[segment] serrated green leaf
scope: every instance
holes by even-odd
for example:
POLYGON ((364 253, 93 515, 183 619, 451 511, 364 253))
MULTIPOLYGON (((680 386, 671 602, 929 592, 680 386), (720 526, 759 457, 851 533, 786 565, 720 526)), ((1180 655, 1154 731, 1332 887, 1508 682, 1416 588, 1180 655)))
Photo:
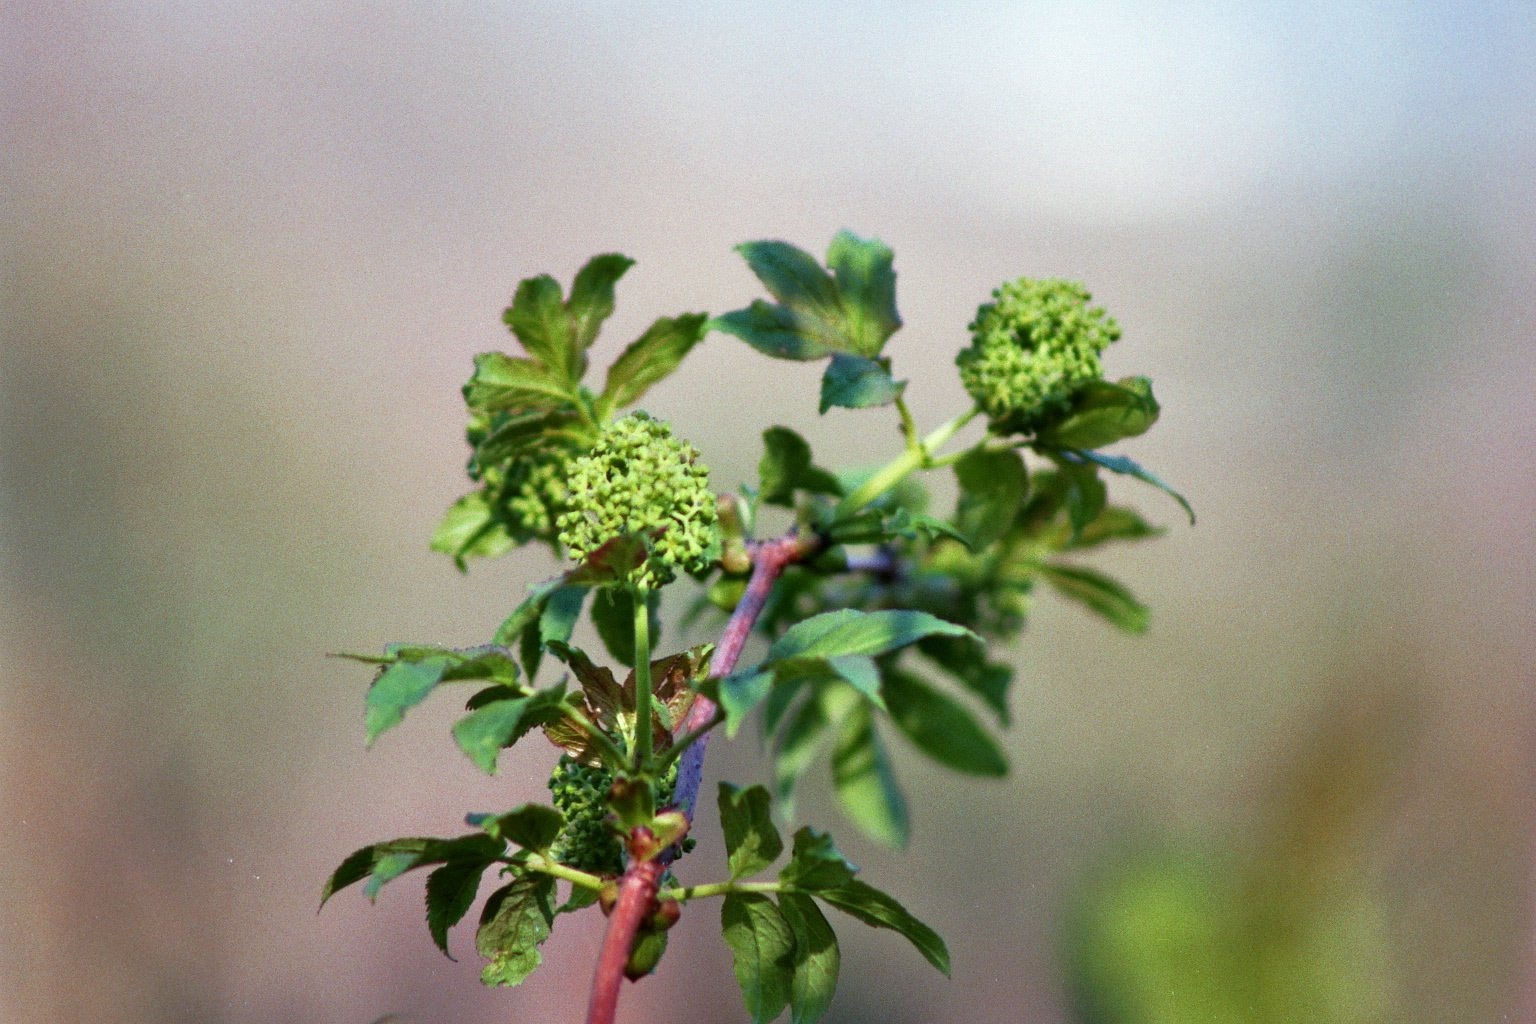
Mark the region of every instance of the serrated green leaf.
POLYGON ((566 307, 560 286, 550 275, 540 275, 519 282, 512 303, 504 312, 503 320, 534 359, 545 367, 553 378, 564 386, 566 393, 574 392, 584 369, 583 346, 578 346, 573 324, 566 307))
POLYGON ((499 626, 493 638, 496 644, 507 645, 518 643, 527 628, 537 625, 551 595, 565 584, 564 576, 557 576, 530 587, 528 595, 499 626))
POLYGON ((1150 610, 1119 582, 1092 569, 1050 562, 1042 565, 1040 570, 1046 582, 1061 595, 1079 603, 1105 618, 1121 629, 1134 634, 1145 633, 1150 621, 1150 610))
POLYGON ((980 698, 995 715, 1000 724, 1009 725, 1011 718, 1007 695, 1013 676, 1013 669, 1004 663, 988 661, 986 646, 973 638, 932 637, 921 640, 917 646, 921 653, 963 685, 968 690, 980 698))
POLYGON ((809 444, 796 432, 786 427, 776 426, 765 431, 763 437, 765 452, 759 463, 760 501, 786 507, 792 507, 795 490, 841 496, 842 490, 836 476, 814 465, 809 444))
POLYGON ((438 657, 422 661, 402 661, 391 665, 382 672, 369 689, 365 702, 365 745, 370 745, 384 732, 400 723, 406 711, 426 698, 442 679, 447 665, 447 658, 438 657))
POLYGON ((1185 498, 1154 474, 1127 457, 1106 455, 1100 452, 1074 449, 1063 451, 1070 459, 1089 462, 1121 475, 1128 475, 1145 482, 1173 498, 1185 510, 1191 526, 1195 524, 1195 514, 1191 505, 1185 498))
POLYGON ((553 878, 540 874, 530 873, 518 877, 492 894, 487 900, 476 936, 476 946, 479 953, 490 961, 482 971, 482 982, 488 986, 514 986, 520 983, 539 965, 541 958, 538 948, 549 936, 554 913, 551 906, 555 887, 553 878))
POLYGON ((400 844, 412 844, 409 848, 419 850, 432 840, 424 837, 413 837, 365 846, 348 855, 327 880, 322 890, 321 907, 336 893, 370 876, 377 858, 390 851, 391 847, 403 848, 400 844))
POLYGON ((789 999, 792 1024, 813 1024, 825 1014, 835 990, 840 969, 840 953, 835 934, 824 916, 810 897, 782 891, 777 897, 780 913, 790 930, 794 941, 793 966, 789 999))
POLYGON ((895 848, 904 847, 908 839, 909 819, 906 801, 896 784, 888 755, 875 729, 870 704, 861 703, 854 706, 842 720, 832 755, 832 771, 834 788, 841 807, 850 820, 873 839, 895 848))
POLYGON ((792 310, 755 299, 749 307, 713 318, 708 324, 709 328, 737 337, 770 357, 799 361, 808 361, 826 357, 834 350, 823 341, 814 339, 803 332, 818 329, 826 330, 824 325, 809 324, 792 310))
POLYGON ((499 352, 487 352, 474 356, 474 372, 462 390, 466 404, 472 410, 486 412, 526 409, 553 409, 573 399, 574 387, 551 373, 550 369, 535 360, 511 357, 499 352))
POLYGON ((838 849, 830 835, 803 826, 794 835, 791 858, 778 876, 781 882, 800 891, 812 892, 842 885, 853 878, 857 869, 850 864, 838 849))
POLYGON ((565 307, 573 327, 574 340, 579 349, 584 350, 592 345, 599 333, 601 325, 612 313, 615 307, 615 284, 636 261, 620 254, 612 253, 594 256, 580 269, 573 280, 570 297, 565 307))
POLYGON ((715 690, 715 700, 726 716, 725 726, 728 738, 734 738, 746 717, 768 694, 774 682, 773 672, 750 671, 735 673, 719 680, 715 690))
POLYGON ((924 612, 901 610, 865 612, 854 609, 841 609, 809 617, 791 627, 772 644, 768 658, 769 662, 797 658, 831 658, 847 655, 878 655, 910 644, 928 635, 975 636, 969 630, 924 612))
POLYGON ((562 686, 554 689, 541 690, 530 696, 513 700, 494 701, 475 710, 454 725, 452 732, 459 747, 485 774, 494 775, 499 752, 535 727, 553 721, 560 716, 564 690, 562 686))
POLYGON ((781 241, 760 241, 741 244, 735 247, 764 286, 779 303, 804 315, 817 317, 830 324, 842 319, 837 287, 833 279, 812 255, 797 247, 781 241))
POLYGON ((554 409, 539 409, 498 417, 498 425, 475 445, 469 468, 471 475, 477 478, 488 468, 525 454, 532 455, 590 445, 591 435, 575 408, 566 406, 554 409))
POLYGON ((1096 449, 1143 433, 1156 422, 1160 409, 1152 393, 1150 379, 1143 377, 1133 377, 1114 383, 1102 380, 1087 382, 1074 393, 1071 407, 1062 419, 1038 432, 1035 439, 1043 444, 1066 449, 1096 449))
POLYGON ((531 803, 526 803, 483 824, 488 831, 522 848, 542 853, 548 850, 565 824, 564 814, 552 807, 531 803))
POLYGON ((730 875, 733 880, 747 877, 765 869, 779 856, 783 848, 782 840, 772 821, 770 796, 766 788, 756 785, 743 790, 723 781, 719 786, 718 803, 721 825, 727 852, 730 875))
POLYGON ((732 953, 734 972, 743 996, 745 1006, 754 1024, 767 1024, 779 1015, 789 1003, 794 967, 794 934, 772 901, 764 895, 752 893, 730 893, 725 897, 722 909, 722 937, 732 953))
POLYGON ((1008 773, 1007 761, 1001 749, 991 735, 979 725, 969 710, 915 676, 894 668, 886 671, 883 688, 892 721, 918 748, 940 763, 962 773, 987 777, 1000 777, 1008 773))
POLYGON ((900 397, 906 385, 905 381, 898 382, 892 378, 887 361, 842 353, 835 353, 822 377, 819 412, 824 414, 832 407, 856 409, 874 407, 890 404, 900 397))
POLYGON ((463 496, 448 509, 434 531, 429 543, 429 549, 453 557, 460 571, 467 571, 466 557, 496 557, 512 549, 516 544, 503 525, 496 520, 483 491, 476 491, 463 496))
POLYGON ((877 356, 888 339, 903 324, 896 308, 893 251, 877 239, 863 239, 844 229, 836 235, 829 246, 827 261, 837 289, 851 351, 867 358, 877 356))
POLYGON ((491 865, 492 861, 463 859, 446 862, 428 875, 425 888, 427 923, 434 942, 449 959, 453 959, 448 946, 448 931, 462 919, 474 902, 485 869, 491 865))
POLYGON ((960 490, 955 523, 979 551, 1004 536, 1013 522, 1027 493, 1027 475, 1022 457, 1014 450, 989 450, 979 448, 969 451, 953 465, 960 490))
POLYGON ((874 927, 891 929, 906 937, 929 962, 947 976, 951 973, 949 955, 943 940, 930 928, 917 919, 892 897, 861 881, 853 880, 839 887, 818 892, 816 898, 874 927))
POLYGON ((1126 507, 1107 505, 1100 514, 1082 528, 1076 539, 1069 542, 1062 550, 1086 550, 1115 540, 1133 540, 1159 536, 1166 531, 1161 528, 1150 525, 1136 512, 1126 507))
POLYGON ((705 334, 707 319, 706 314, 686 314, 675 318, 660 318, 638 339, 630 344, 609 368, 599 406, 600 418, 615 409, 626 407, 639 400, 649 388, 672 373, 705 334))

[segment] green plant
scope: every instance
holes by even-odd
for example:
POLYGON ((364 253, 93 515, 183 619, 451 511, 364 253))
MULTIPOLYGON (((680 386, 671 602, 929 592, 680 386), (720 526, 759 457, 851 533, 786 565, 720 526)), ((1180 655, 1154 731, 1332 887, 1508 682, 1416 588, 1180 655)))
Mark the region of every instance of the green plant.
POLYGON ((1165 486, 1134 462, 1099 449, 1147 430, 1159 413, 1146 379, 1104 380, 1100 354, 1120 331, 1072 282, 1021 280, 1002 286, 979 311, 958 370, 976 404, 921 436, 883 348, 899 326, 891 250, 845 232, 833 239, 825 265, 786 242, 747 243, 738 249, 772 297, 712 319, 698 313, 658 320, 612 362, 599 391, 584 386, 589 353, 631 260, 599 255, 578 272, 568 295, 547 275, 522 281, 504 318, 525 354, 482 353, 466 386, 473 490, 450 508, 431 544, 460 563, 538 542, 569 558, 569 568, 533 587, 484 647, 394 646, 362 660, 379 666, 365 703, 368 744, 435 690, 462 682, 475 688, 452 734, 463 752, 490 774, 502 750, 538 730, 561 751, 550 781, 554 806, 529 801, 501 814, 470 814, 467 835, 374 842, 349 856, 326 883, 322 900, 359 881, 370 898, 399 874, 426 866, 427 923, 445 954, 448 930, 469 912, 486 871, 502 882, 485 901, 476 935, 486 985, 517 985, 540 963, 540 947, 558 916, 597 906, 610 916, 593 983, 588 1021, 611 1022, 621 982, 653 971, 684 905, 719 897, 722 928, 750 1019, 814 1022, 829 1006, 840 958, 825 907, 903 936, 937 969, 949 973, 946 944, 896 900, 860 878, 827 833, 801 826, 775 875, 785 845, 774 819, 790 817, 795 784, 826 746, 839 806, 862 832, 894 847, 907 842, 909 813, 885 746, 892 730, 943 766, 971 776, 1002 776, 1008 766, 986 718, 1007 725, 1010 670, 992 648, 1020 631, 1038 582, 1133 632, 1146 628, 1147 611, 1124 586, 1074 560, 1082 552, 1159 532, 1130 509, 1108 503, 1102 470, 1165 486), (734 336, 771 358, 826 361, 819 410, 895 407, 905 445, 874 471, 834 473, 817 464, 805 439, 784 425, 767 428, 757 482, 716 496, 700 454, 660 420, 630 409, 711 330, 734 336), (719 728, 732 737, 755 715, 774 757, 770 785, 720 785, 717 796, 730 877, 686 885, 672 871, 688 847, 708 737, 719 728), (700 590, 694 613, 725 617, 718 641, 658 656, 658 591, 687 576, 700 590), (959 488, 953 515, 931 515, 920 475, 948 470, 959 488), (583 610, 621 678, 570 641, 583 610), (759 538, 754 527, 770 507, 793 523, 781 536, 759 538), (944 451, 979 416, 988 428, 970 443, 944 451), (539 683, 547 655, 564 666, 554 683, 539 683), (742 665, 750 635, 761 635, 767 651, 742 665))

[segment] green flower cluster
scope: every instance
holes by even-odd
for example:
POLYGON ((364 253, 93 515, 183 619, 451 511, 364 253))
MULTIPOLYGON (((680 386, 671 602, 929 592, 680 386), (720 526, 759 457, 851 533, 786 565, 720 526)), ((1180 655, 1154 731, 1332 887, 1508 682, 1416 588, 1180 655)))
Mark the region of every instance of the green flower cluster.
POLYGON ((602 767, 585 765, 568 755, 562 755, 548 782, 555 808, 563 814, 566 822, 550 849, 550 856, 558 862, 598 875, 617 875, 623 871, 622 849, 617 836, 607 823, 608 810, 607 799, 613 776, 602 767))
MULTIPOLYGON (((553 859, 568 866, 602 876, 619 875, 623 870, 623 849, 617 834, 609 823, 608 795, 615 777, 603 767, 587 765, 567 754, 561 756, 548 783, 554 806, 565 816, 565 824, 549 851, 553 859)), ((670 804, 675 788, 679 763, 674 761, 656 795, 656 807, 664 807, 670 804)))
POLYGON ((993 294, 994 302, 980 306, 972 325, 973 343, 956 358, 964 387, 1000 433, 1031 434, 1067 412, 1076 389, 1104 375, 1099 354, 1122 334, 1119 327, 1102 308, 1088 306, 1092 295, 1080 284, 1067 280, 1021 278, 998 288, 993 294))
POLYGON ((566 511, 558 517, 559 539, 574 560, 581 561, 607 543, 622 537, 641 537, 646 542, 647 556, 626 581, 648 591, 671 581, 678 570, 700 572, 720 556, 716 495, 709 488, 709 475, 695 447, 673 436, 668 424, 637 411, 606 426, 591 452, 568 466, 566 511))
POLYGON ((566 466, 582 453, 570 444, 553 442, 520 448, 496 461, 481 462, 478 447, 509 418, 504 413, 474 416, 467 432, 469 443, 477 449, 477 457, 471 460, 469 471, 471 478, 483 484, 487 502, 495 519, 514 544, 534 540, 553 542, 557 536, 559 515, 565 510, 568 493, 566 466))

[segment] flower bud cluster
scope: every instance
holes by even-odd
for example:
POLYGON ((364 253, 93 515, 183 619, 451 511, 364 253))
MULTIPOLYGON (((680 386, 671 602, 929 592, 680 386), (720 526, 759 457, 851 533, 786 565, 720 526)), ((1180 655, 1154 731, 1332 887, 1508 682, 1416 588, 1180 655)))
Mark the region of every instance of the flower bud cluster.
POLYGON ((972 344, 956 357, 963 385, 999 432, 1029 434, 1068 412, 1074 392, 1084 384, 1104 376, 1099 355, 1106 346, 1120 337, 1120 329, 1102 308, 1089 306, 1091 295, 1081 284, 1064 280, 1022 278, 1001 286, 993 294, 994 302, 980 306, 971 327, 972 344))
POLYGON ((668 424, 637 411, 606 426, 592 451, 568 466, 566 509, 558 518, 559 540, 578 562, 609 542, 625 536, 642 536, 648 544, 648 557, 628 581, 643 589, 654 589, 672 580, 677 571, 700 571, 720 556, 716 498, 709 486, 709 475, 694 446, 674 437, 668 424))
MULTIPOLYGON (((561 756, 548 782, 554 805, 565 817, 565 824, 550 849, 550 856, 560 863, 594 874, 606 876, 619 875, 623 870, 623 848, 618 834, 610 824, 609 792, 614 780, 613 774, 601 766, 586 765, 567 754, 561 756)), ((676 784, 678 763, 674 761, 654 798, 657 806, 664 806, 671 801, 676 784)))

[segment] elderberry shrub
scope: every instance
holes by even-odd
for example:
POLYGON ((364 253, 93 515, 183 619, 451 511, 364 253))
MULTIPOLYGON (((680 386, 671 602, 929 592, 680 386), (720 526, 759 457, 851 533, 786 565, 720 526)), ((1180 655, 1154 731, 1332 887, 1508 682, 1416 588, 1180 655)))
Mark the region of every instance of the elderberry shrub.
POLYGON ((787 1009, 797 1023, 819 1020, 832 1000, 841 955, 824 907, 903 936, 938 970, 950 970, 945 942, 892 897, 862 880, 827 833, 802 824, 787 846, 778 825, 792 821, 795 787, 824 750, 840 811, 863 834, 895 847, 906 844, 912 819, 888 751, 892 735, 954 772, 988 778, 1008 771, 995 728, 1009 725, 1011 669, 998 650, 1022 629, 1039 583, 1132 633, 1147 629, 1148 611, 1124 585, 1079 561, 1086 552, 1160 533, 1132 509, 1108 502, 1105 474, 1130 476, 1187 502, 1134 460, 1102 449, 1150 429, 1160 412, 1146 378, 1106 379, 1102 355, 1122 331, 1078 282, 1022 278, 1002 285, 979 308, 955 365, 972 404, 921 435, 884 346, 899 328, 892 251, 879 242, 840 232, 821 261, 784 241, 751 242, 737 247, 770 296, 713 318, 699 312, 659 318, 588 383, 589 355, 632 260, 612 253, 592 258, 565 290, 548 275, 523 280, 503 317, 521 351, 481 353, 465 389, 472 489, 449 508, 430 543, 460 565, 535 543, 567 559, 557 574, 535 584, 484 646, 396 645, 358 659, 378 667, 364 704, 369 745, 436 690, 474 684, 452 738, 478 768, 494 775, 501 751, 538 732, 559 749, 548 784, 552 802, 468 815, 468 834, 375 842, 352 853, 326 882, 321 901, 358 882, 370 899, 401 873, 427 867, 427 929, 446 954, 449 930, 468 914, 487 871, 501 883, 485 899, 474 935, 486 985, 516 985, 535 969, 556 918, 597 906, 612 915, 593 981, 589 1021, 611 1022, 621 981, 654 971, 683 909, 693 901, 721 898, 720 922, 749 1019, 766 1023, 787 1009), (769 358, 823 362, 819 412, 893 409, 903 443, 874 469, 833 472, 817 464, 808 442, 786 425, 768 427, 756 480, 717 494, 701 454, 661 419, 631 408, 710 332, 733 336, 769 358), (706 743, 716 731, 733 738, 748 718, 758 719, 772 762, 768 784, 718 786, 726 878, 684 884, 674 871, 689 848, 706 743), (696 583, 697 598, 677 623, 696 630, 714 614, 719 640, 659 655, 664 587, 696 583), (951 514, 933 514, 924 476, 951 472, 960 496, 951 514), (760 510, 788 509, 794 525, 780 537, 755 536, 760 510), (600 648, 572 643, 584 615, 600 648), (741 659, 751 634, 764 641, 755 661, 741 659))

